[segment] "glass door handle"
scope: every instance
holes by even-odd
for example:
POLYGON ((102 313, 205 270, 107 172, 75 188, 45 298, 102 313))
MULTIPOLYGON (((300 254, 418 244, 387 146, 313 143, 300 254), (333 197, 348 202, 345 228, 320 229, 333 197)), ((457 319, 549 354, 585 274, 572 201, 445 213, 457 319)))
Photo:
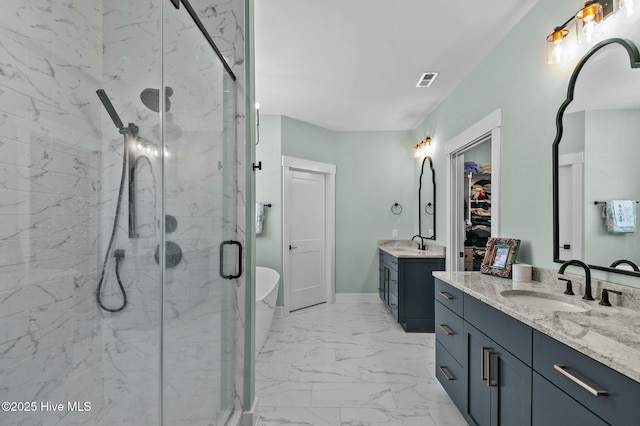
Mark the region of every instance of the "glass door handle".
POLYGON ((233 240, 223 241, 220 245, 220 261, 219 272, 221 277, 227 279, 235 279, 239 278, 242 274, 242 257, 243 251, 241 243, 237 241, 233 240), (238 247, 237 266, 237 274, 224 274, 224 245, 234 245, 238 247))

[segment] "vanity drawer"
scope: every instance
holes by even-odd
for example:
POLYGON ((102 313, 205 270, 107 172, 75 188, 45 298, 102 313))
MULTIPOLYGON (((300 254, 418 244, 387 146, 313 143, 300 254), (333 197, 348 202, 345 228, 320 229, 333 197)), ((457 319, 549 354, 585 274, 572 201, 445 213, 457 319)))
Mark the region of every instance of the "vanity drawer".
POLYGON ((497 343, 517 357, 528 366, 532 366, 532 328, 512 317, 465 293, 464 298, 464 319, 479 330, 488 335, 497 343))
POLYGON ((624 425, 637 424, 640 417, 640 405, 638 399, 640 392, 640 383, 633 380, 552 338, 538 331, 534 331, 533 342, 533 366, 534 370, 593 412, 612 425, 624 425), (607 394, 596 395, 592 393, 597 390, 603 391, 607 394))
POLYGON ((460 360, 464 359, 465 345, 464 347, 463 319, 450 310, 438 301, 435 301, 435 325, 436 339, 456 360, 460 360))
POLYGON ((562 426, 569 425, 592 426, 606 426, 607 424, 597 416, 537 373, 533 371, 532 384, 532 426, 562 426))
POLYGON ((463 292, 460 290, 436 278, 435 281, 435 299, 458 315, 462 317, 463 313, 463 292))
POLYGON ((390 292, 389 297, 389 306, 391 315, 395 318, 396 321, 398 321, 398 295, 390 292))
POLYGON ((390 270, 391 271, 396 271, 397 273, 398 265, 398 259, 390 254, 380 249, 379 250, 379 255, 381 259, 387 266, 390 270))
POLYGON ((463 414, 466 409, 466 393, 467 383, 464 369, 439 342, 436 342, 436 346, 435 373, 436 377, 445 389, 449 396, 463 414))
POLYGON ((395 294, 397 297, 398 293, 398 273, 396 270, 389 268, 389 292, 395 294))

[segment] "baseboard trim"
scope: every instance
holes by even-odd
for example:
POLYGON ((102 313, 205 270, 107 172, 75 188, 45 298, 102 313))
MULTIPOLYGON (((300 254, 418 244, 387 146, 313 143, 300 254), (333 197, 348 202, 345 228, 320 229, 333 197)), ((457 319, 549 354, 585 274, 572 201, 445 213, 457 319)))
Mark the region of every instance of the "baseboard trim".
POLYGON ((276 306, 274 314, 275 319, 276 318, 282 318, 285 316, 284 313, 284 306, 276 306))
POLYGON ((378 293, 336 293, 336 303, 347 302, 365 302, 367 303, 380 302, 380 298, 378 293))

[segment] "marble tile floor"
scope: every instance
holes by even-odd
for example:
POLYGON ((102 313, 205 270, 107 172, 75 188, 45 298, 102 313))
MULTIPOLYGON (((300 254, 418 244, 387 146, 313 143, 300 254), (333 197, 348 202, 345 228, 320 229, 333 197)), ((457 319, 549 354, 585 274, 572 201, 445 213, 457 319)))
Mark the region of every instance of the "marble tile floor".
POLYGON ((287 317, 274 319, 270 333, 256 363, 256 391, 260 426, 282 425, 345 426, 368 425, 401 426, 466 425, 465 421, 435 377, 434 369, 435 355, 435 334, 406 333, 383 308, 382 303, 337 303, 319 305, 294 312, 287 317))

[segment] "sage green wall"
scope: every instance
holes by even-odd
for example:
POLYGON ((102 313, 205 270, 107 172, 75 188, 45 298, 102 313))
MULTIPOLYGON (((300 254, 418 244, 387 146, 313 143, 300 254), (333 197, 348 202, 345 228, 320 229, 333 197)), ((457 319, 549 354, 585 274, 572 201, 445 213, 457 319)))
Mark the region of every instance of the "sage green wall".
POLYGON ((410 131, 398 132, 341 132, 336 134, 338 143, 337 149, 336 202, 336 293, 377 293, 379 276, 377 241, 383 239, 392 239, 392 230, 397 228, 400 239, 410 239, 413 234, 413 223, 417 209, 417 185, 412 185, 416 160, 412 156, 413 137, 410 131), (394 215, 390 210, 395 201, 403 206, 402 214, 394 215))
POLYGON ((256 202, 271 203, 272 207, 265 209, 263 232, 261 235, 256 235, 256 265, 268 267, 277 271, 282 277, 282 165, 281 134, 281 116, 260 116, 260 139, 256 149, 256 161, 262 161, 262 170, 256 172, 256 202))
POLYGON ((336 164, 336 148, 337 144, 335 132, 308 123, 284 116, 281 116, 282 124, 282 151, 284 155, 327 163, 332 164, 336 164))
MULTIPOLYGON (((551 146, 556 134, 555 115, 565 97, 570 75, 578 59, 564 66, 547 65, 545 36, 574 13, 581 3, 572 1, 539 0, 531 10, 497 46, 415 131, 415 140, 430 134, 434 142, 434 162, 437 170, 446 170, 444 150, 446 143, 471 126, 497 109, 502 110, 501 145, 501 192, 500 205, 501 219, 500 228, 501 236, 522 239, 519 261, 545 267, 558 268, 553 262, 551 146)), ((640 27, 623 24, 622 20, 609 19, 608 37, 624 37, 640 42, 640 27)), ((443 218, 438 225, 438 242, 444 244, 447 219, 443 218)), ((438 205, 445 206, 445 190, 438 193, 438 205)))
POLYGON ((585 243, 584 259, 587 263, 603 266, 608 266, 618 259, 628 259, 640 265, 640 239, 638 231, 634 233, 612 234, 607 232, 605 222, 602 216, 602 206, 594 206, 593 201, 620 200, 640 200, 640 190, 638 186, 640 179, 640 170, 637 159, 640 158, 640 145, 637 140, 640 133, 640 110, 622 110, 592 111, 585 111, 585 160, 584 167, 585 243))
MULTIPOLYGON (((275 206, 281 206, 282 200, 281 162, 277 163, 280 171, 265 168, 267 157, 272 164, 277 156, 284 155, 336 165, 336 293, 378 293, 378 269, 377 241, 381 239, 392 239, 392 230, 397 229, 399 238, 409 239, 413 234, 413 223, 416 209, 417 187, 413 185, 415 161, 412 157, 413 134, 409 131, 387 132, 336 132, 284 116, 261 116, 261 141, 257 148, 257 159, 263 161, 263 171, 257 175, 257 201, 269 201, 275 206), (404 207, 401 215, 393 215, 389 209, 396 201, 404 207)), ((282 229, 273 223, 280 219, 282 210, 269 211, 266 226, 271 227, 265 235, 257 237, 257 263, 282 271, 282 239, 275 235, 276 228, 281 235, 282 229)), ((280 293, 278 304, 282 304, 282 297, 280 293)))
POLYGON ((564 115, 563 120, 563 134, 561 142, 559 146, 559 155, 584 152, 585 140, 585 112, 583 111, 573 113, 564 115))

